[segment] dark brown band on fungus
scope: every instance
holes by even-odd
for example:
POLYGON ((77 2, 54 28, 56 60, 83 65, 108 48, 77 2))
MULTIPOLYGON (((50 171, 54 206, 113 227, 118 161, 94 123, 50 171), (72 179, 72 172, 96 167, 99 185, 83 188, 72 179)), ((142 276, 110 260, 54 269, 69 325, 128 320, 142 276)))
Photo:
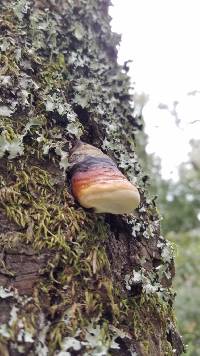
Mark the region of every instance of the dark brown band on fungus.
POLYGON ((107 168, 113 168, 113 170, 117 170, 118 172, 118 169, 115 163, 108 157, 109 158, 103 157, 99 157, 89 156, 85 158, 80 162, 76 164, 76 163, 71 167, 68 173, 70 178, 75 174, 78 172, 87 172, 87 171, 96 167, 97 169, 100 168, 103 170, 107 168))

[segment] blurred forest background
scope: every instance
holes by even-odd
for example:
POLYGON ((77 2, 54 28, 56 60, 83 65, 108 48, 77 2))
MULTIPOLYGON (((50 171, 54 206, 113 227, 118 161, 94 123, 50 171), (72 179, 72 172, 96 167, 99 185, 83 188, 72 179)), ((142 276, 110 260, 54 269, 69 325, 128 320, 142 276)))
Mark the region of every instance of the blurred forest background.
POLYGON ((178 326, 187 347, 186 356, 200 356, 200 310, 199 306, 200 298, 200 99, 200 72, 199 68, 200 52, 197 45, 200 31, 199 12, 199 0, 170 0, 166 1, 154 0, 126 0, 126 2, 119 0, 112 0, 113 5, 110 9, 113 30, 123 35, 118 54, 118 60, 122 66, 125 61, 125 69, 129 67, 129 71, 134 90, 134 109, 135 113, 143 116, 146 134, 136 135, 138 153, 143 171, 149 175, 147 191, 155 198, 161 219, 162 234, 171 241, 174 248, 176 275, 173 286, 176 293, 175 306, 178 326))
POLYGON ((153 154, 147 154, 146 149, 148 141, 148 135, 141 133, 137 140, 138 152, 144 171, 148 173, 149 179, 149 190, 151 195, 155 196, 161 219, 161 225, 162 233, 166 238, 170 240, 174 247, 174 251, 176 268, 176 276, 174 282, 174 288, 176 292, 176 303, 175 303, 177 322, 181 333, 187 346, 186 351, 187 356, 200 356, 200 310, 199 306, 200 296, 200 200, 200 140, 191 140, 191 150, 188 156, 188 161, 181 163, 179 167, 179 176, 177 181, 164 179, 161 174, 161 159, 153 154))

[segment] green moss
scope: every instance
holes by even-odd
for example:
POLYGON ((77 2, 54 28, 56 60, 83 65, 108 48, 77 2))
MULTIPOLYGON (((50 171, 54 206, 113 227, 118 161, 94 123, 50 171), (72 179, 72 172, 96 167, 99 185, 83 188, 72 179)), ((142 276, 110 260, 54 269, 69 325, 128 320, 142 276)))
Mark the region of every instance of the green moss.
POLYGON ((42 77, 44 87, 45 89, 48 84, 49 89, 51 88, 55 89, 62 88, 64 85, 66 91, 66 85, 67 67, 65 62, 65 58, 63 54, 58 54, 54 61, 53 61, 49 63, 44 63, 41 75, 42 77), (65 76, 65 78, 62 77, 65 76))
MULTIPOLYGON (((1 200, 1 204, 10 220, 14 222, 22 229, 17 241, 28 243, 38 252, 48 247, 56 253, 50 258, 45 269, 41 270, 41 275, 47 276, 39 284, 35 292, 35 301, 43 308, 47 309, 50 318, 59 320, 56 325, 52 325, 48 334, 49 346, 53 351, 60 346, 62 339, 66 333, 76 332, 77 328, 81 326, 85 330, 91 317, 106 322, 108 315, 112 320, 113 325, 128 328, 129 332, 148 350, 148 341, 144 342, 140 340, 149 340, 155 331, 155 321, 160 319, 160 331, 165 339, 168 325, 167 320, 170 314, 170 307, 156 297, 147 298, 144 294, 142 299, 131 297, 127 299, 121 300, 119 290, 113 286, 110 266, 108 256, 103 244, 109 234, 109 226, 104 224, 102 218, 92 213, 87 213, 81 208, 76 208, 67 191, 63 186, 57 188, 55 178, 46 171, 34 165, 30 170, 14 171, 14 182, 8 188, 4 188, 1 200), (73 316, 67 326, 62 322, 67 316, 70 307, 73 311, 73 316), (154 320, 150 320, 145 316, 154 315, 154 320)), ((5 240, 4 249, 11 242, 5 240)), ((34 329, 35 318, 30 326, 34 329)))

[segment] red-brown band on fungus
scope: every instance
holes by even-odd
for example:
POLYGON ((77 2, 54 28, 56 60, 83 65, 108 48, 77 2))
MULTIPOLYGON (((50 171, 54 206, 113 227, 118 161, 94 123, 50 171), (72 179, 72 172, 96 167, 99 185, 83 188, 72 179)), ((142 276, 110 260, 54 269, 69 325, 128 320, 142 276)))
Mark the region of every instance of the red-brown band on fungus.
POLYGON ((70 166, 71 164, 70 172, 72 193, 80 204, 81 205, 86 208, 93 208, 98 213, 104 213, 121 214, 130 213, 139 206, 140 200, 140 196, 137 188, 131 183, 127 179, 118 169, 116 165, 112 160, 100 150, 91 145, 80 142, 73 148, 70 158, 70 166))

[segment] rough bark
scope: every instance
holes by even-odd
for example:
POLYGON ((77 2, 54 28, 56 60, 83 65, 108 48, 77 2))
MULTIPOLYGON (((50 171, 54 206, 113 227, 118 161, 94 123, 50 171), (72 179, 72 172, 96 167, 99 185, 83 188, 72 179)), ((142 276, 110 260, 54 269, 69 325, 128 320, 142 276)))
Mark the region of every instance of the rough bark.
POLYGON ((0 31, 0 98, 0 248, 0 355, 128 355, 180 355, 183 349, 180 337, 176 330, 173 311, 174 292, 170 289, 174 271, 173 258, 170 244, 160 235, 159 218, 154 201, 147 197, 145 190, 146 177, 142 174, 135 152, 135 136, 141 127, 140 118, 134 117, 129 90, 130 85, 126 70, 117 64, 116 49, 120 37, 110 31, 107 0, 50 0, 34 1, 20 0, 16 2, 1 0, 0 31), (70 193, 70 184, 67 174, 67 159, 71 148, 78 138, 101 149, 115 160, 122 172, 131 180, 137 181, 142 199, 140 207, 135 213, 127 216, 117 216, 105 214, 98 215, 79 206, 70 193))

